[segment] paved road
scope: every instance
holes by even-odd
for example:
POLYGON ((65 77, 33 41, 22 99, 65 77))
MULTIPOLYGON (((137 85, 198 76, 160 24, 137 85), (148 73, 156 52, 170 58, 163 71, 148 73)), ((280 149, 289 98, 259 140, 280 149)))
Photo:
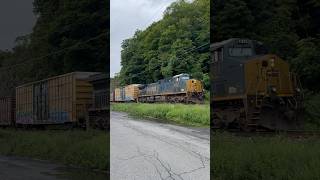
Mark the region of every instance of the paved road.
POLYGON ((91 172, 87 172, 81 169, 69 168, 61 166, 44 161, 25 159, 27 158, 8 157, 0 156, 0 180, 91 180, 95 179, 103 180, 107 179, 107 175, 105 174, 91 172))
POLYGON ((177 126, 146 121, 141 120, 137 121, 123 113, 111 112, 111 167, 110 172, 111 176, 111 180, 168 180, 210 180, 210 140, 209 129, 194 129, 177 126))

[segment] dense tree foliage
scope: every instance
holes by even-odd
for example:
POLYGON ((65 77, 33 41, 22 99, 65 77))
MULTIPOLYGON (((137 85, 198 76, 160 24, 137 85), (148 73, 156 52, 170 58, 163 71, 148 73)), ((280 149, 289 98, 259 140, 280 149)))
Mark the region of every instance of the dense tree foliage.
POLYGON ((122 84, 139 83, 149 83, 154 82, 160 79, 183 73, 189 73, 194 77, 209 83, 208 75, 209 71, 209 55, 208 50, 210 38, 210 0, 196 0, 190 3, 183 0, 179 0, 169 6, 164 13, 163 19, 154 23, 144 31, 138 30, 133 37, 124 41, 122 45, 121 60, 122 68, 120 74, 120 79, 122 84))
POLYGON ((300 74, 304 87, 314 91, 320 91, 320 87, 316 82, 320 80, 319 68, 320 62, 320 48, 319 44, 320 28, 320 1, 312 0, 266 0, 262 1, 256 0, 216 0, 212 3, 211 10, 211 17, 212 29, 211 41, 216 42, 235 37, 255 39, 261 41, 267 45, 272 53, 275 53, 290 63, 295 72, 300 74))
POLYGON ((73 71, 100 71, 107 72, 109 68, 109 39, 109 0, 34 0, 34 12, 37 17, 37 21, 30 35, 22 36, 17 38, 16 45, 11 52, 0 52, 0 68, 2 68, 0 74, 0 90, 2 94, 6 94, 19 84, 73 71), (17 66, 11 66, 16 64, 22 64, 17 66))

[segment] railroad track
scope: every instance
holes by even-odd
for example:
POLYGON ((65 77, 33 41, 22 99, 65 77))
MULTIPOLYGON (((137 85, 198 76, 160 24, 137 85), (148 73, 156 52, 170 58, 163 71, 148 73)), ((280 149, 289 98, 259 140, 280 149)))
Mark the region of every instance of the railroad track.
MULTIPOLYGON (((245 137, 262 136, 260 137, 269 136, 285 136, 295 138, 302 138, 319 137, 320 139, 320 130, 295 130, 277 131, 270 131, 262 130, 251 132, 246 132, 238 130, 227 130, 224 132, 228 132, 232 134, 232 135, 245 137)), ((215 133, 218 131, 212 131, 215 133)), ((222 132, 224 131, 220 131, 218 132, 222 132)))

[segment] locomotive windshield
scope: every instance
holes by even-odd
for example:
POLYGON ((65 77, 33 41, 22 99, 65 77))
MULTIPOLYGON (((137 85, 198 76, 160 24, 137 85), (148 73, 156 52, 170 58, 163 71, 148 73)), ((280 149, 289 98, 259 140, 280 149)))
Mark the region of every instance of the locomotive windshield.
POLYGON ((191 77, 187 74, 179 74, 181 75, 177 75, 172 78, 173 80, 178 81, 185 80, 189 80, 190 78, 191 77))
POLYGON ((252 48, 248 47, 236 47, 234 48, 229 48, 229 55, 235 57, 251 56, 253 55, 253 53, 252 48))
POLYGON ((268 49, 261 43, 257 43, 255 47, 256 53, 256 54, 261 55, 263 55, 268 53, 268 49))
POLYGON ((189 80, 191 78, 188 76, 182 76, 181 79, 184 80, 189 80))

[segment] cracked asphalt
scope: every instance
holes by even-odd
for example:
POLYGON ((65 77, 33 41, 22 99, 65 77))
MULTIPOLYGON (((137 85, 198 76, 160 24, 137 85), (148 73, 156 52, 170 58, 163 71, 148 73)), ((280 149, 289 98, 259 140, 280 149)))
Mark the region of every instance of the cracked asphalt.
POLYGON ((209 128, 190 128, 142 120, 137 120, 124 113, 115 112, 111 112, 111 118, 110 122, 111 130, 111 152, 110 163, 111 161, 110 172, 111 180, 210 180, 210 132, 209 128))

